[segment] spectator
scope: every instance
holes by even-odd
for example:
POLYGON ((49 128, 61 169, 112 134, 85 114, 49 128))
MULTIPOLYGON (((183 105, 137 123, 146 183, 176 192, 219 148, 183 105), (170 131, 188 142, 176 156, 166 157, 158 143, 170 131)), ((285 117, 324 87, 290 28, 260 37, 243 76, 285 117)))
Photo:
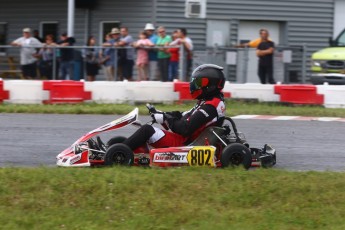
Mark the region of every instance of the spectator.
POLYGON ((86 62, 86 69, 87 77, 87 81, 95 81, 95 78, 98 73, 99 69, 99 59, 98 61, 99 55, 99 49, 95 48, 94 48, 96 44, 96 40, 94 36, 89 36, 86 46, 88 47, 83 49, 83 53, 82 55, 86 62))
MULTIPOLYGON (((60 49, 60 79, 67 80, 67 79, 71 79, 73 71, 73 69, 74 49, 70 48, 64 48, 60 49)), ((57 44, 62 47, 73 46, 76 41, 73 37, 68 37, 66 32, 60 35, 60 40, 57 44)))
POLYGON ((37 47, 41 47, 42 43, 35 38, 31 36, 31 29, 29 28, 24 28, 23 31, 23 37, 21 37, 15 40, 10 44, 12 45, 21 47, 20 54, 20 60, 21 68, 24 78, 30 79, 32 78, 36 78, 37 76, 37 67, 36 63, 37 59, 37 53, 36 49, 37 47), (35 48, 32 46, 36 46, 36 48, 35 48))
MULTIPOLYGON (((149 49, 149 80, 159 80, 160 78, 160 76, 158 68, 157 50, 153 48, 151 49, 149 49)), ((148 39, 154 44, 156 44, 158 39, 158 36, 154 33, 155 29, 152 23, 147 23, 144 30, 147 35, 148 39)))
POLYGON ((151 47, 155 45, 147 38, 147 37, 146 33, 143 31, 139 33, 139 40, 134 43, 133 44, 134 47, 137 48, 137 59, 136 63, 138 70, 138 80, 140 81, 144 80, 144 81, 148 80, 148 66, 149 60, 147 47, 151 47))
MULTIPOLYGON (((112 76, 113 76, 112 79, 114 79, 114 73, 117 73, 118 77, 120 74, 120 68, 119 64, 120 61, 118 55, 118 49, 112 48, 113 47, 118 47, 118 45, 117 45, 120 40, 120 30, 117 28, 113 28, 110 33, 111 37, 111 39, 102 44, 104 47, 108 47, 110 48, 108 52, 110 53, 108 53, 110 57, 110 62, 112 65, 113 66, 109 68, 112 69, 113 69, 112 76)), ((117 80, 116 78, 115 80, 117 80)))
POLYGON ((122 72, 121 80, 122 79, 132 80, 132 79, 134 60, 134 49, 132 48, 128 48, 128 46, 131 46, 133 42, 133 39, 131 35, 129 35, 127 27, 121 27, 120 31, 121 37, 119 42, 115 43, 115 46, 123 47, 127 47, 124 49, 119 49, 118 52, 119 62, 119 66, 121 66, 122 72))
POLYGON ((156 45, 161 47, 162 48, 158 48, 158 64, 160 72, 161 77, 164 82, 168 80, 169 70, 170 54, 168 48, 164 47, 167 46, 172 42, 170 35, 166 35, 166 34, 165 28, 162 26, 159 27, 158 28, 159 37, 156 44, 156 45))
MULTIPOLYGON (((178 79, 178 75, 179 57, 179 49, 178 47, 176 48, 169 48, 169 51, 171 55, 170 59, 169 68, 169 81, 173 81, 174 79, 178 79)), ((178 40, 178 34, 177 30, 175 30, 172 35, 173 43, 177 38, 178 40)))
MULTIPOLYGON (((178 38, 170 45, 183 45, 185 53, 186 65, 186 70, 185 75, 188 79, 191 73, 192 64, 193 52, 193 45, 192 40, 188 37, 187 36, 187 30, 184 28, 180 28, 177 30, 178 38)), ((184 73, 184 72, 185 71, 181 72, 184 73)))
POLYGON ((266 84, 267 80, 270 84, 275 84, 275 81, 273 77, 273 63, 274 43, 270 40, 268 38, 269 34, 268 30, 264 29, 261 29, 260 32, 261 42, 258 46, 256 52, 257 56, 259 57, 258 72, 259 77, 262 84, 266 84))
POLYGON ((44 39, 42 39, 39 35, 39 31, 37 30, 33 30, 33 37, 40 41, 42 43, 44 43, 44 39))
MULTIPOLYGON (((262 41, 261 35, 260 37, 252 40, 246 43, 242 43, 242 44, 236 46, 236 47, 241 48, 248 47, 253 48, 257 48, 258 46, 262 41)), ((260 35, 261 33, 261 31, 266 29, 261 29, 259 32, 260 35)), ((269 38, 268 39, 269 41, 273 41, 269 38)))
POLYGON ((53 62, 55 49, 51 47, 56 45, 56 43, 54 43, 53 35, 49 34, 50 35, 46 35, 45 44, 45 46, 39 50, 38 56, 41 58, 41 62, 39 68, 40 66, 40 71, 41 77, 51 80, 52 80, 53 72, 53 62))
POLYGON ((100 63, 103 67, 106 77, 107 80, 109 81, 113 81, 114 79, 114 74, 115 64, 114 66, 115 60, 115 55, 114 49, 109 46, 112 46, 111 41, 112 41, 112 37, 111 33, 107 33, 105 37, 105 41, 103 44, 104 48, 100 51, 100 63))

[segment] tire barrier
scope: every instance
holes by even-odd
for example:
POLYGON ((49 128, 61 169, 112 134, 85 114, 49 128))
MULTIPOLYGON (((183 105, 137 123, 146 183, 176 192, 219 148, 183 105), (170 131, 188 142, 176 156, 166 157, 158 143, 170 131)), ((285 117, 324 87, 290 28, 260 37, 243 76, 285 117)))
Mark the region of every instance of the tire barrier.
POLYGON ((279 101, 279 95, 274 94, 274 85, 255 83, 235 84, 227 82, 226 83, 224 87, 224 91, 231 92, 231 94, 232 98, 245 99, 254 99, 259 101, 260 102, 274 102, 279 101))
POLYGON ((84 88, 84 82, 81 82, 69 80, 63 80, 61 81, 57 80, 53 80, 51 81, 43 81, 43 90, 45 90, 49 91, 49 99, 47 100, 43 100, 44 105, 45 104, 49 104, 68 103, 81 103, 87 100, 91 100, 91 92, 85 91, 84 88))
MULTIPOLYGON (((173 90, 179 94, 179 98, 178 99, 179 101, 190 100, 194 100, 191 96, 189 86, 189 82, 174 82, 174 88, 173 90)), ((231 93, 230 92, 226 92, 226 90, 223 90, 223 93, 225 98, 229 98, 231 97, 231 93)))
POLYGON ((327 108, 345 108, 345 86, 337 85, 329 85, 325 84, 323 85, 317 85, 317 90, 318 94, 320 94, 324 95, 324 103, 323 105, 327 108))
MULTIPOLYGON (((155 81, 149 82, 128 82, 124 81, 120 82, 96 81, 94 82, 72 81, 50 81, 28 80, 0 80, 0 102, 21 104, 64 103, 81 103, 85 101, 89 101, 97 103, 131 103, 141 102, 165 103, 182 102, 186 100, 192 100, 189 93, 189 82, 159 82, 155 81)), ((345 108, 345 85, 274 85, 267 85, 247 83, 245 84, 235 84, 227 82, 223 90, 226 98, 245 99, 255 99, 261 102, 280 102, 298 104, 322 105, 328 108, 345 108)))
POLYGON ((290 103, 295 104, 299 104, 318 105, 323 105, 324 103, 324 95, 317 94, 317 87, 314 85, 275 85, 274 88, 274 93, 280 95, 280 102, 290 103))
POLYGON ((4 85, 2 80, 0 80, 0 103, 1 103, 5 100, 9 99, 9 91, 5 90, 4 89, 4 85))

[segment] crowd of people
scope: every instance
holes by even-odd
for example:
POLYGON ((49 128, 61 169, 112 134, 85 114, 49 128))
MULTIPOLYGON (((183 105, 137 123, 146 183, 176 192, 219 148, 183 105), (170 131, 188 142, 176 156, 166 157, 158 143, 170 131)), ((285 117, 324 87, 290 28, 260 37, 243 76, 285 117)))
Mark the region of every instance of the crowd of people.
MULTIPOLYGON (((193 44, 191 39, 187 35, 187 30, 183 28, 176 29, 170 36, 162 25, 156 29, 153 24, 147 23, 141 32, 139 32, 136 40, 131 36, 127 27, 113 28, 105 35, 104 40, 101 46, 97 46, 97 39, 93 36, 89 36, 86 45, 80 53, 85 67, 86 76, 85 80, 94 82, 101 68, 107 81, 121 80, 126 80, 131 81, 135 80, 142 81, 150 80, 157 81, 172 81, 179 77, 179 70, 180 46, 184 47, 187 70, 185 78, 189 76, 192 65, 192 58, 193 44), (136 79, 133 75, 134 65, 137 69, 137 74, 136 79)), ((74 79, 75 71, 74 72, 76 51, 73 47, 77 41, 72 37, 68 37, 66 33, 61 34, 59 40, 56 42, 52 34, 47 34, 43 40, 38 35, 38 31, 34 31, 33 36, 30 28, 23 28, 23 36, 13 41, 11 45, 21 47, 20 54, 20 61, 23 77, 27 79, 53 79, 54 74, 60 80, 74 79)))

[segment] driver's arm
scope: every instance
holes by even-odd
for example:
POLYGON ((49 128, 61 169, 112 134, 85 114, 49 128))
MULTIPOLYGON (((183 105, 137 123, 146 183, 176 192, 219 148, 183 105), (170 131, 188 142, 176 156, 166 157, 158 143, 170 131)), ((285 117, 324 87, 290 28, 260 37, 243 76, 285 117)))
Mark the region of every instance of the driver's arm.
POLYGON ((180 119, 178 119, 175 117, 167 117, 167 122, 168 120, 169 127, 172 131, 185 137, 191 136, 193 133, 204 125, 211 121, 215 118, 217 118, 217 111, 215 107, 211 105, 203 105, 199 110, 189 117, 189 120, 186 115, 180 119))

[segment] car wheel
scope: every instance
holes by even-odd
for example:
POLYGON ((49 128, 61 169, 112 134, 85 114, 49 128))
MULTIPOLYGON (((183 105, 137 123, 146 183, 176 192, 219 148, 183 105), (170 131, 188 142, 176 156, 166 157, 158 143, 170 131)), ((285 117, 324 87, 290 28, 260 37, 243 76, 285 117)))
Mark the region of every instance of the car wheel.
POLYGON ((109 166, 118 165, 129 166, 133 165, 134 161, 134 155, 132 150, 126 145, 121 143, 116 143, 118 144, 111 145, 107 150, 105 154, 104 161, 104 165, 109 166))
POLYGON ((121 136, 117 136, 115 137, 114 137, 109 140, 106 145, 108 149, 111 145, 113 145, 118 143, 122 143, 128 138, 121 136))
POLYGON ((224 167, 234 166, 238 166, 242 165, 245 169, 249 169, 251 165, 252 161, 251 153, 249 149, 244 145, 239 143, 234 143, 229 145, 223 150, 220 161, 223 168, 224 167))

